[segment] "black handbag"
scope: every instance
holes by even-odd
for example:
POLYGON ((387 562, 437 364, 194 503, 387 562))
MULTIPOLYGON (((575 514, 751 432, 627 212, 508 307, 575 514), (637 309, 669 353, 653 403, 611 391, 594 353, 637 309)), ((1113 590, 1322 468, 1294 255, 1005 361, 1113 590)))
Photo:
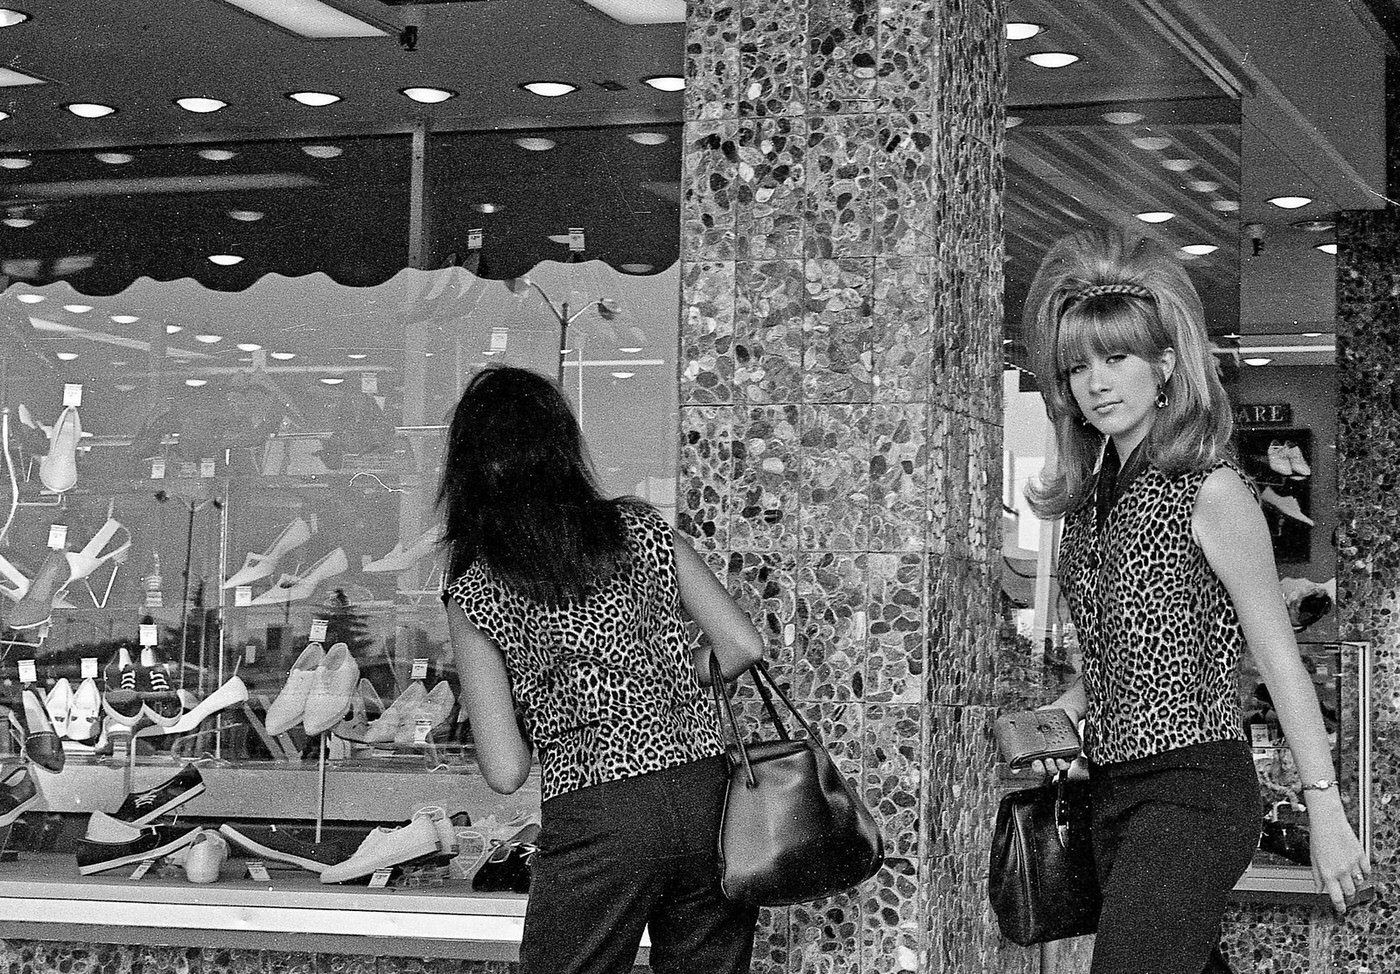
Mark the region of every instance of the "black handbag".
POLYGON ((750 905, 775 906, 816 900, 855 886, 874 875, 884 860, 883 838, 871 814, 838 769, 816 733, 773 680, 760 660, 749 671, 780 740, 743 743, 719 666, 711 654, 710 667, 713 694, 733 739, 726 742, 728 783, 719 836, 719 877, 723 895, 729 900, 750 905), (793 740, 773 704, 770 686, 808 737, 793 740))
POLYGON ((989 897, 1003 935, 1019 945, 1032 945, 1096 932, 1102 899, 1097 877, 1091 838, 1089 783, 1060 776, 1053 783, 1009 793, 1001 801, 996 818, 989 863, 989 897))

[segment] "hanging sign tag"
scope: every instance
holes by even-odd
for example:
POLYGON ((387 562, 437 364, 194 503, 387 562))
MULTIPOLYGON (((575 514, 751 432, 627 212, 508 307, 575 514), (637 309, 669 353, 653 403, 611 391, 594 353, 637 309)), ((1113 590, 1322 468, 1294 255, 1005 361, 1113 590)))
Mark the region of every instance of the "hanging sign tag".
POLYGON ((17 664, 19 680, 24 684, 31 684, 37 682, 35 661, 31 659, 19 660, 17 664))
POLYGON ((83 387, 81 383, 69 383, 64 385, 63 400, 63 406, 75 408, 81 407, 83 387))
POLYGON ((150 479, 157 480, 165 479, 166 473, 166 460, 162 457, 157 457, 152 460, 150 479))
POLYGON ((157 626, 153 624, 141 624, 139 627, 139 641, 141 646, 146 647, 154 647, 157 643, 157 626))
POLYGON ((483 228, 473 228, 468 230, 468 240, 467 245, 469 250, 477 250, 482 248, 483 244, 483 228))
POLYGON ((250 643, 245 646, 244 658, 246 663, 250 665, 255 664, 257 659, 257 648, 256 644, 250 643))
POLYGON ((377 373, 369 372, 361 373, 360 380, 361 392, 370 395, 374 395, 378 393, 377 373))
POLYGON ((51 524, 47 544, 49 548, 58 551, 63 550, 66 545, 67 526, 63 524, 51 524))
POLYGON ((216 474, 216 458, 200 458, 199 476, 202 478, 213 478, 216 474))
POLYGON ((490 337, 490 351, 497 352, 505 351, 507 347, 508 337, 508 330, 504 327, 496 327, 492 329, 490 337))
POLYGON ((248 860, 246 863, 247 874, 250 879, 256 882, 269 882, 270 878, 265 864, 259 860, 248 860))
POLYGON ((426 679, 428 673, 429 659, 425 658, 415 658, 412 663, 410 679, 416 681, 426 679))
POLYGON ((139 880, 144 877, 153 864, 154 860, 150 859, 143 860, 130 875, 130 880, 139 880))
POLYGON ((98 675, 98 661, 96 657, 82 657, 80 664, 80 675, 82 679, 96 679, 98 675))
POLYGON ((571 252, 582 252, 585 248, 585 233, 584 228, 578 227, 571 227, 568 232, 569 238, 569 248, 571 252))
POLYGON ((252 585, 241 585, 235 587, 234 596, 234 603, 235 607, 244 607, 252 605, 252 585))
POLYGON ((425 719, 420 719, 415 722, 414 735, 414 744, 424 744, 428 743, 432 728, 432 721, 425 719))
POLYGON ((392 869, 381 869, 376 871, 371 875, 368 885, 371 888, 382 888, 386 887, 392 875, 392 869))
POLYGON ((325 641, 327 635, 328 621, 323 619, 314 619, 311 624, 309 634, 309 641, 319 643, 325 641))

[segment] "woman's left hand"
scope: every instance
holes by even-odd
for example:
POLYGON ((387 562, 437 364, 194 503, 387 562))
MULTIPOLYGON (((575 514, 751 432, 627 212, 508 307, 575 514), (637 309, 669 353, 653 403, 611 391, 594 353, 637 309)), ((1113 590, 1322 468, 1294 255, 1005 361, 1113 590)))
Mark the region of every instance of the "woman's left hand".
POLYGON ((1309 809, 1310 843, 1313 873, 1321 891, 1327 893, 1337 913, 1345 912, 1347 899, 1355 896, 1357 889, 1372 872, 1371 863, 1345 816, 1341 802, 1334 797, 1320 802, 1310 796, 1311 802, 1309 809))

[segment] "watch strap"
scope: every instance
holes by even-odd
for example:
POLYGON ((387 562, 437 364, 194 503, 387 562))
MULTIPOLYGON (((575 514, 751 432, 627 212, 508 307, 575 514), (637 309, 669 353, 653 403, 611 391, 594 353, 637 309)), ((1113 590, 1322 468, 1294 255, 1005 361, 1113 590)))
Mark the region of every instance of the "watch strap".
POLYGON ((1304 783, 1302 787, 1304 791, 1326 791, 1337 787, 1339 783, 1335 778, 1330 779, 1324 778, 1313 781, 1304 783))

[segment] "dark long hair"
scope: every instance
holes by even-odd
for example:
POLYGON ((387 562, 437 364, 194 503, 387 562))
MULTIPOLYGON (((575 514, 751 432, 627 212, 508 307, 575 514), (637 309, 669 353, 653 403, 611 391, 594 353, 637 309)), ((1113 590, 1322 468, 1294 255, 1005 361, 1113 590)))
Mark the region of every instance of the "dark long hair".
POLYGON ((555 607, 578 602, 630 560, 626 532, 616 502, 603 499, 586 456, 582 433, 565 397, 553 381, 528 370, 507 366, 488 366, 471 379, 458 404, 452 419, 437 502, 444 519, 443 544, 449 548, 449 577, 456 577, 480 559, 502 583, 535 602, 555 607))

